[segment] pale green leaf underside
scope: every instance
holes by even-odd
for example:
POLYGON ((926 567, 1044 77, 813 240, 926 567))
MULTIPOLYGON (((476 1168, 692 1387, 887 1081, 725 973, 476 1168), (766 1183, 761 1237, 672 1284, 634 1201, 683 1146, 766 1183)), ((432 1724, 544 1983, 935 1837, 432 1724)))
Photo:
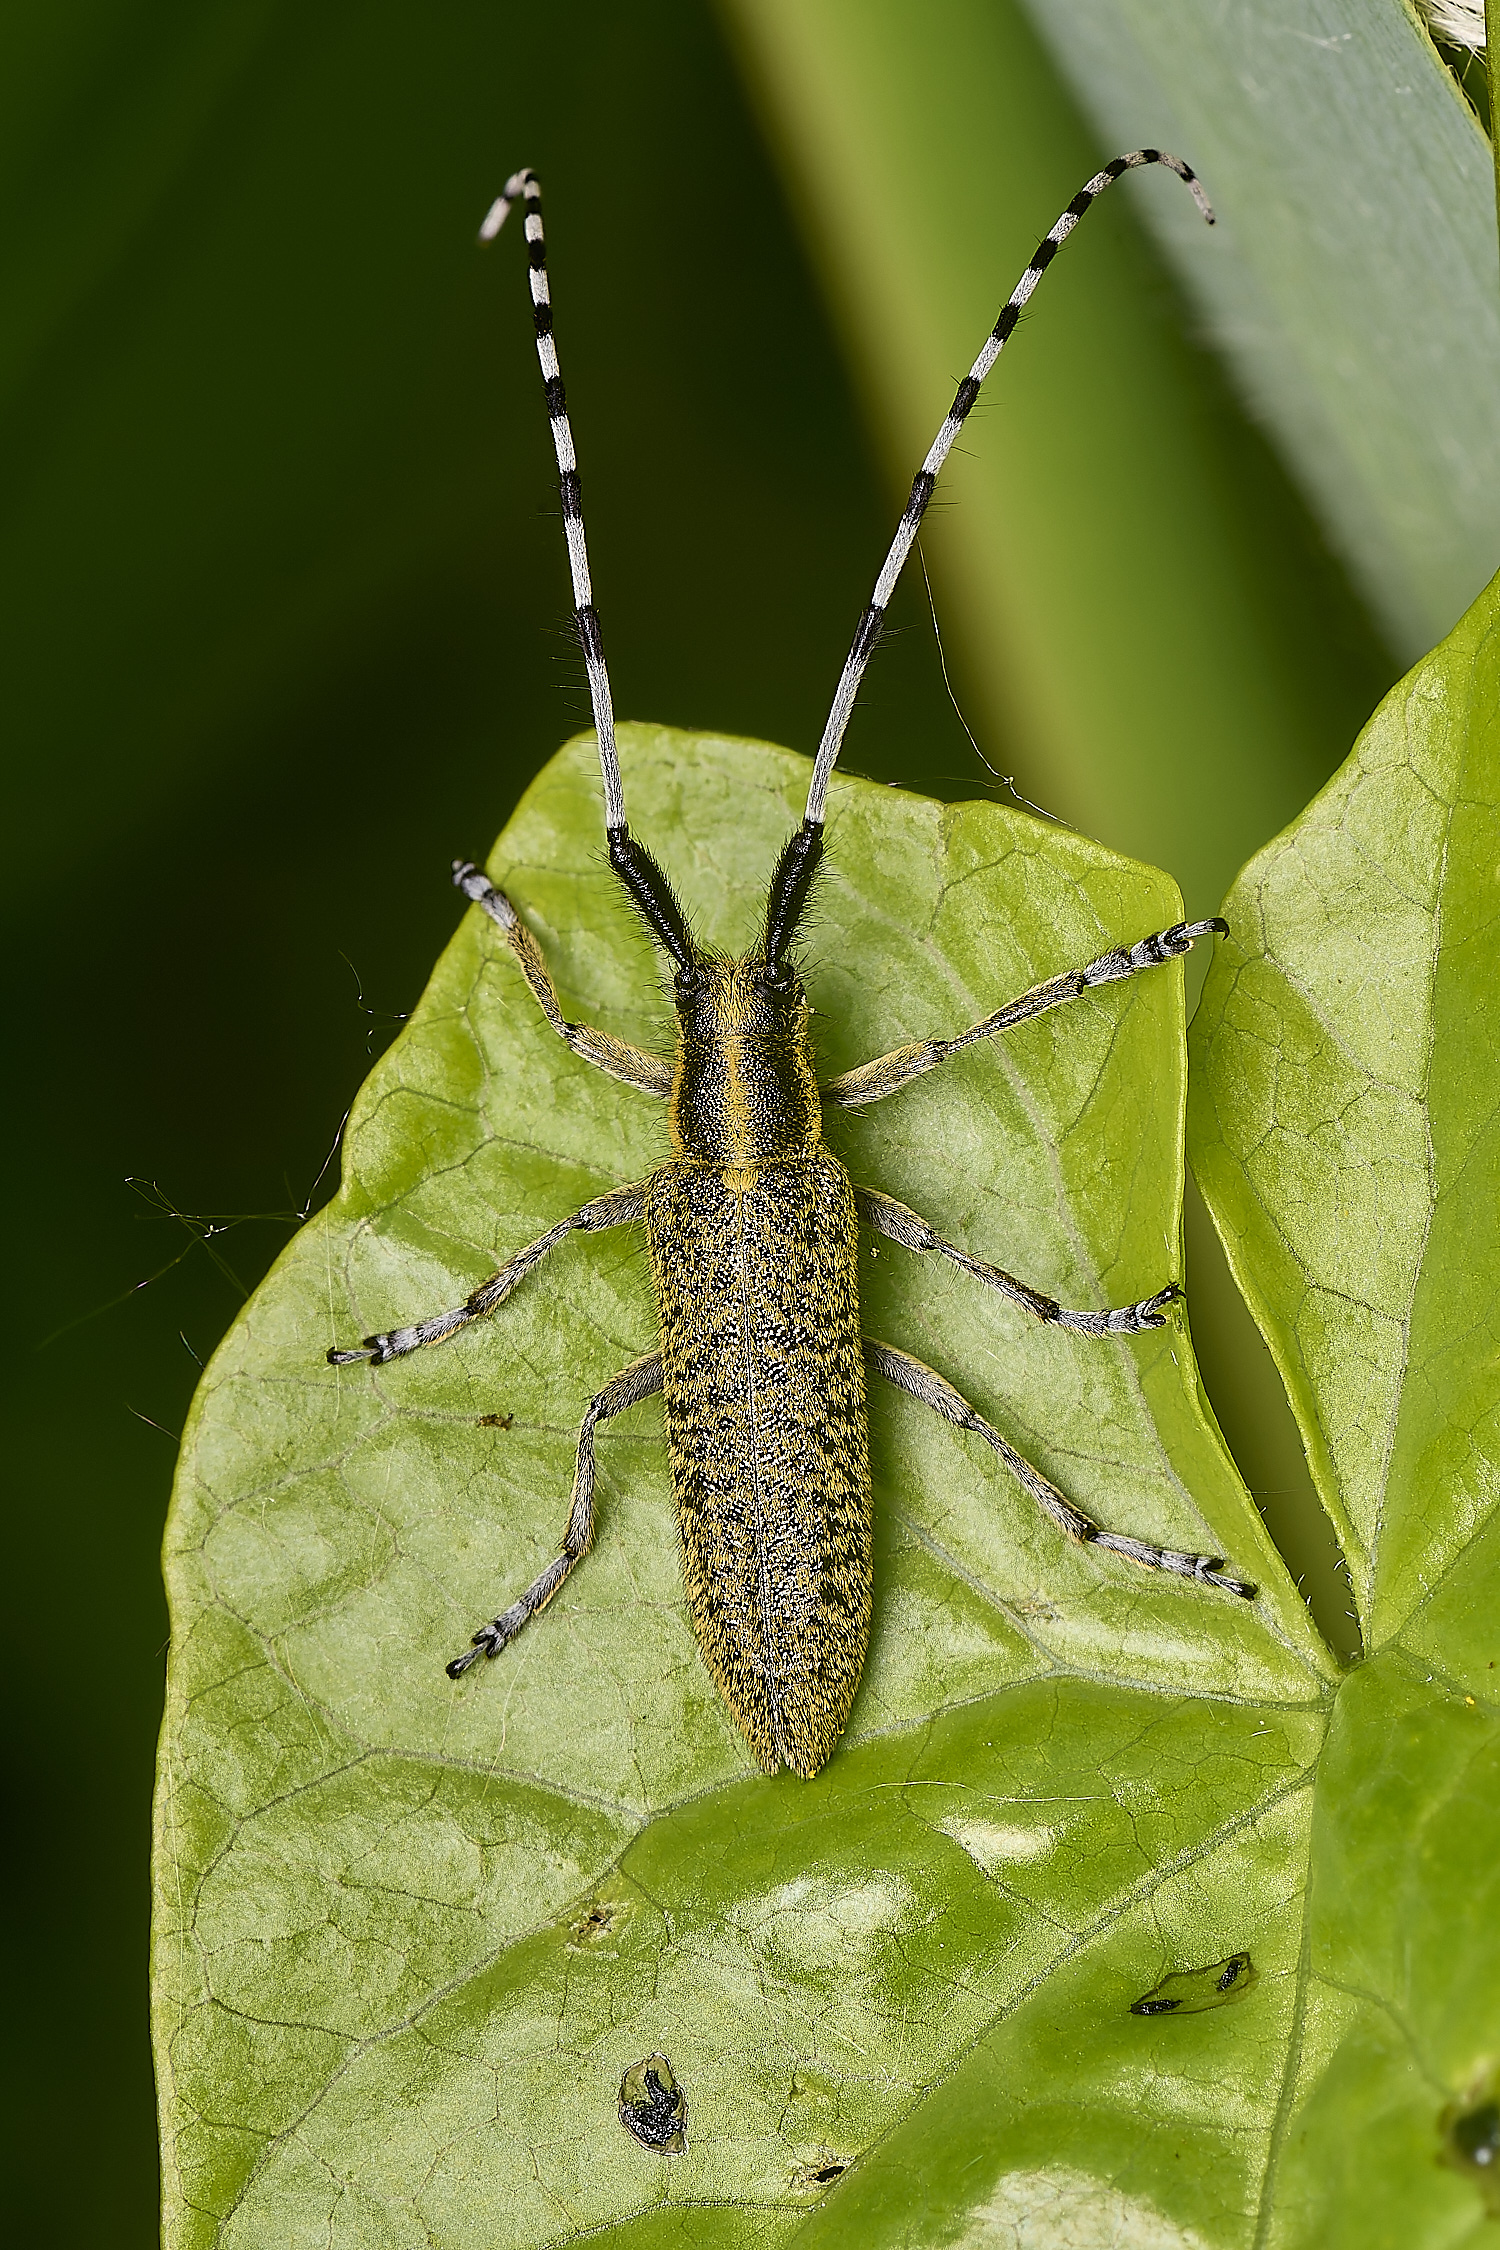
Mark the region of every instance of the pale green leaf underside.
POLYGON ((1434 50, 1411 0, 1237 0, 1233 7, 1183 7, 1178 0, 1021 0, 1107 146, 1163 145, 1186 155, 1207 182, 1220 218, 1212 237, 1168 197, 1140 202, 1219 348, 1302 484, 1319 518, 1400 652, 1415 656, 1473 596, 1500 556, 1500 397, 1492 376, 1500 340, 1493 157, 1482 130, 1434 50))
MULTIPOLYGON (((1030 1327, 962 1276, 885 1246, 865 1267, 868 1328, 938 1365, 1079 1502, 1109 1524, 1226 1555, 1263 1585, 1251 1607, 1064 1545, 974 1444, 893 1394, 872 1400, 878 1529, 875 1639, 846 1740, 815 1784, 758 1775, 697 1657, 680 1600, 658 1404, 640 1406, 603 1436, 600 1544, 549 1610, 496 1662, 454 1687, 442 1662, 556 1550, 582 1404, 653 1332, 640 1248, 622 1234, 567 1244, 486 1327, 378 1373, 324 1367, 326 1345, 457 1301, 496 1261, 592 1194, 648 1171, 665 1149, 660 1106, 575 1062, 541 1021, 492 925, 469 912, 410 1025, 355 1107, 341 1195, 284 1256, 210 1366, 187 1435, 167 1548, 175 1628, 159 1802, 157 1981, 170 2243, 351 2249, 563 2244, 585 2233, 639 2250, 777 2242, 1250 2244, 1274 2186, 1291 2182, 1286 2240, 1333 2240, 1324 2168, 1283 2132, 1290 2089, 1338 2143, 1374 2082, 1391 2115, 1381 2191, 1442 2215, 1444 2245, 1464 2239, 1474 2190, 1432 2164, 1433 2116, 1473 2063, 1471 2023, 1495 1995, 1428 1963, 1388 1869, 1348 1998, 1321 1984, 1302 1915, 1309 1863, 1352 1896, 1414 1816, 1449 1826, 1476 1870, 1496 1839, 1476 1755, 1488 1722, 1390 1662, 1339 1696, 1330 1753, 1348 1780, 1315 1793, 1331 1671, 1203 1409, 1184 1331, 1101 1345, 1030 1327), (667 2053, 690 2103, 687 2154, 651 2155, 615 2119, 620 2074, 653 2049, 667 2053), (1162 1974, 1244 1949, 1259 1981, 1237 2007, 1172 2022, 1127 2013, 1162 1974), (1367 1741, 1411 1740, 1408 1764, 1373 1783, 1367 1741)), ((1177 1271, 1183 1044, 1178 969, 1094 994, 833 1129, 855 1175, 911 1201, 959 1242, 1081 1305, 1139 1297, 1177 1271)), ((1166 879, 1017 813, 935 805, 851 781, 836 791, 808 981, 830 1072, 911 1036, 957 1029, 1040 977, 1175 918, 1166 879)), ((600 865, 597 780, 587 742, 566 749, 531 790, 491 860, 547 948, 568 1010, 645 1044, 666 1035, 655 968, 600 865)), ((629 728, 622 743, 633 824, 665 856, 706 939, 744 942, 772 856, 800 811, 805 763, 759 746, 629 728)))

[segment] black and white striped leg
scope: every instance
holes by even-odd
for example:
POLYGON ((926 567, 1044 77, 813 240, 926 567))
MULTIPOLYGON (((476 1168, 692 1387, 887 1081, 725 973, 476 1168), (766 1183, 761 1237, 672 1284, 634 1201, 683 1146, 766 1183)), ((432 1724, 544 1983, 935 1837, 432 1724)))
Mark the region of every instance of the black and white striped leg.
POLYGON ((1150 1297, 1123 1307, 1094 1312, 1069 1310, 996 1266, 974 1258, 936 1233, 926 1219, 895 1199, 856 1185, 853 1191, 859 1215, 879 1232, 916 1253, 936 1252, 1045 1323, 1093 1338, 1126 1336, 1161 1328, 1166 1324, 1166 1309, 1184 1294, 1175 1282, 1150 1297))
POLYGON ((464 1304, 409 1325, 365 1337, 358 1349, 329 1349, 327 1363, 339 1367, 366 1360, 378 1366, 429 1345, 445 1341, 469 1323, 495 1310, 546 1254, 573 1231, 592 1232, 638 1219, 643 1215, 646 1182, 616 1190, 581 1207, 517 1253, 490 1278, 474 1290, 464 1304))
POLYGON ((827 788, 855 702, 862 675, 879 640, 887 608, 912 547, 939 474, 985 380, 1015 328, 1023 310, 1063 242, 1097 198, 1128 170, 1158 164, 1186 183, 1205 221, 1213 224, 1213 211, 1192 169, 1175 156, 1156 149, 1138 149, 1114 159, 1084 185, 1043 240, 1001 312, 971 370, 958 387, 954 401, 914 481, 906 508, 849 652, 818 751, 806 809, 805 824, 822 824, 827 788))
POLYGON ((1070 1539, 1118 1554, 1144 1568, 1162 1571, 1223 1590, 1250 1601, 1258 1589, 1226 1573, 1222 1559, 1177 1551, 1103 1529, 1076 1507, 1012 1447, 944 1378, 906 1352, 866 1339, 866 1354, 873 1369, 958 1427, 979 1434, 1041 1509, 1070 1539))
POLYGON ((594 1542, 595 1432, 597 1425, 662 1388, 661 1355, 652 1353, 629 1365, 592 1399, 581 1424, 570 1514, 559 1554, 507 1610, 489 1622, 473 1636, 472 1647, 445 1666, 450 1678, 457 1679, 482 1656, 494 1658, 553 1597, 594 1542))
POLYGON ((598 612, 594 604, 577 460, 554 333, 539 180, 528 167, 512 175, 480 226, 481 242, 496 238, 515 200, 523 200, 536 344, 559 474, 561 504, 573 590, 575 623, 584 656, 598 743, 611 864, 652 934, 682 969, 695 958, 687 923, 667 877, 650 853, 631 837, 626 823, 609 679, 598 612))
POLYGON ((858 1108, 885 1097, 967 1047, 1018 1026, 1101 985, 1119 981, 1186 954, 1199 937, 1227 934, 1228 924, 1220 917, 1198 922, 1176 924, 1125 947, 1114 948, 1077 970, 1066 972, 1035 987, 954 1038, 918 1042, 893 1051, 826 1083, 821 1090, 823 1098, 845 1108, 858 1108))

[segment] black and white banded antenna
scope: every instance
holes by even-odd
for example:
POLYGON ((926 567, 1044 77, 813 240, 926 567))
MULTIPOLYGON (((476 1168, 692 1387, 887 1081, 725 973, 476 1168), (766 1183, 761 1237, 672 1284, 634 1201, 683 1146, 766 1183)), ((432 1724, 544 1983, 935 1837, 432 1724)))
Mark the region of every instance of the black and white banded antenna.
POLYGON ((821 857, 826 792, 851 718, 861 680, 880 637, 888 605, 913 546, 939 474, 981 389, 1042 277, 1064 241, 1097 198, 1129 169, 1161 164, 1185 183, 1205 220, 1212 225, 1215 217, 1199 180, 1187 163, 1168 153, 1146 147, 1113 159, 1079 191, 1039 246, 1009 298, 968 375, 959 384, 954 401, 912 485, 906 507, 847 656, 816 757, 802 828, 788 841, 772 883, 767 916, 767 959, 777 961, 789 944, 821 857))
POLYGON ((615 735, 612 698, 598 613, 594 603, 581 498, 581 485, 554 335, 539 182, 529 167, 513 173, 487 213, 478 232, 481 244, 495 240, 516 200, 523 200, 536 345, 559 474, 562 510, 572 584, 575 623, 584 655, 598 744, 610 862, 651 933, 682 970, 691 967, 696 956, 685 917, 665 872, 628 831, 615 735))

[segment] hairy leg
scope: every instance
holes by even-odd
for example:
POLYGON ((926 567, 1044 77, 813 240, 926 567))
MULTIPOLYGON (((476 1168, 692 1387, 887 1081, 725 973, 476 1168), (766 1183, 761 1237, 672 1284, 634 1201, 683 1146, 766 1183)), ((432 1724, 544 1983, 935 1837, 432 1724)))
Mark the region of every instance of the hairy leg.
POLYGON ((1161 1328, 1166 1322, 1165 1308, 1183 1296, 1175 1282, 1150 1297, 1127 1306, 1095 1312, 1069 1310, 994 1265, 978 1260, 937 1234, 927 1221, 908 1207, 882 1193, 854 1185, 854 1196, 859 1215, 882 1234, 917 1253, 936 1252, 1042 1321, 1092 1338, 1128 1335, 1161 1328))
POLYGON ((463 1305, 431 1316, 419 1322, 365 1337, 357 1349, 329 1349, 328 1363, 339 1367, 365 1360, 377 1366, 430 1344, 444 1341, 469 1323, 496 1309, 542 1258, 572 1231, 596 1231, 642 1217, 646 1183, 641 1182, 616 1190, 581 1207, 514 1255, 501 1269, 473 1291, 463 1305))
POLYGON ((845 1108, 859 1108, 887 1096, 964 1048, 1019 1025, 1102 984, 1123 980, 1189 952, 1195 939, 1212 933, 1227 934, 1227 924, 1217 917, 1204 922, 1174 925, 1140 940, 1134 946, 1114 948, 1082 968, 1064 973, 1035 987, 952 1039, 936 1039, 904 1046, 833 1079, 821 1088, 823 1098, 845 1108))
POLYGON ((498 925, 547 1021, 575 1054, 614 1077, 663 1099, 671 1093, 673 1065, 670 1059, 648 1053, 590 1027, 566 1020, 539 944, 520 919, 508 898, 472 863, 455 860, 453 878, 456 885, 498 925))
POLYGON ((481 1656, 494 1658, 553 1597, 594 1542, 595 1432, 596 1425, 662 1388, 661 1355, 649 1354, 628 1365, 591 1400, 580 1429, 571 1507, 559 1554, 510 1607, 477 1631, 470 1649, 445 1666, 450 1678, 458 1679, 481 1656))
POLYGON ((1116 1553, 1145 1568, 1159 1570, 1222 1589, 1248 1600, 1253 1599, 1257 1588, 1224 1572, 1223 1558, 1184 1553, 1102 1529, 1076 1507, 1012 1447, 946 1380, 915 1358, 895 1348, 866 1339, 866 1351, 871 1365, 891 1383, 909 1393, 951 1422, 982 1437, 1046 1515, 1071 1539, 1116 1553))

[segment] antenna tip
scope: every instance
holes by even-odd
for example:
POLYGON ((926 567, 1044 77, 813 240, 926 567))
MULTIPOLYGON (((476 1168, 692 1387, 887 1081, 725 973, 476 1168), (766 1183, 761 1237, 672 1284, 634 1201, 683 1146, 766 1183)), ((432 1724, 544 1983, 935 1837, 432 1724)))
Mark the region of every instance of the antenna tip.
POLYGON ((535 174, 528 168, 521 168, 508 178, 501 193, 489 209, 479 231, 479 241, 486 242, 493 240, 503 226, 511 205, 524 194, 534 203, 538 193, 535 174))

